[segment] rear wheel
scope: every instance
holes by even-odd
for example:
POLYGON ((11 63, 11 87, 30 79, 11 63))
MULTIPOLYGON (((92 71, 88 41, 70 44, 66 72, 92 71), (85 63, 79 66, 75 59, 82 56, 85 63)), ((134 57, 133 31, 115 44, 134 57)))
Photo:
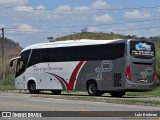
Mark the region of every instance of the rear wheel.
POLYGON ((36 91, 36 86, 35 82, 30 82, 28 86, 28 89, 31 94, 37 94, 41 91, 37 90, 36 91))
POLYGON ((120 91, 122 92, 110 92, 110 95, 113 97, 121 97, 126 94, 124 93, 126 92, 120 91))
POLYGON ((104 92, 98 91, 97 84, 96 82, 92 81, 88 83, 87 86, 87 91, 90 96, 101 96, 103 93, 104 92))
POLYGON ((55 95, 60 95, 62 91, 63 90, 51 90, 52 94, 55 95))

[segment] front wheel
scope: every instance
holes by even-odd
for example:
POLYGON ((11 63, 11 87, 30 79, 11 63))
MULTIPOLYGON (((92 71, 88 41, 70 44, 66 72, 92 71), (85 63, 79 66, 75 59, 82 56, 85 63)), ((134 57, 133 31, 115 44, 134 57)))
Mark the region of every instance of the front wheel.
POLYGON ((92 81, 88 83, 87 86, 87 91, 90 96, 100 96, 104 93, 103 92, 99 91, 98 90, 96 82, 92 81))
POLYGON ((37 94, 41 91, 37 90, 36 91, 36 86, 35 82, 30 82, 32 83, 29 83, 28 89, 31 94, 37 94))

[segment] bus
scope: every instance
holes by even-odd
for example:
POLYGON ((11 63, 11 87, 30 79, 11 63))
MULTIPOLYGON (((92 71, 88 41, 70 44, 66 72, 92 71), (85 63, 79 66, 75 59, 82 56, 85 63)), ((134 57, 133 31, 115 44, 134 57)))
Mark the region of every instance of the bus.
POLYGON ((46 90, 50 91, 54 94, 61 94, 62 90, 86 90, 90 96, 100 96, 105 93, 109 93, 113 97, 122 97, 126 92, 131 91, 131 92, 138 91, 148 91, 153 89, 155 81, 155 71, 156 65, 155 50, 155 46, 153 42, 148 40, 141 40, 127 39, 105 40, 94 40, 82 39, 80 40, 75 40, 63 41, 48 43, 44 43, 32 45, 25 48, 20 52, 19 56, 14 58, 10 60, 10 66, 13 67, 14 60, 16 61, 15 80, 15 85, 16 89, 28 89, 30 93, 36 94, 41 91, 46 90))

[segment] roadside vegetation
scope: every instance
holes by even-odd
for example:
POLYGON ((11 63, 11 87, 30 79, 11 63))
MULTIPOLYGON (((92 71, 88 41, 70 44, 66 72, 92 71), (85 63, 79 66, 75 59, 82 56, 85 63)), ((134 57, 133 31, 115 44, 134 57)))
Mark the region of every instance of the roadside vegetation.
POLYGON ((160 97, 160 86, 158 86, 153 89, 155 90, 144 92, 127 92, 126 96, 143 96, 156 97, 160 97))
MULTIPOLYGON (((19 45, 19 44, 14 42, 13 40, 5 38, 4 42, 4 46, 5 62, 5 74, 6 78, 5 76, 5 81, 2 80, 2 57, 1 59, 2 54, 1 47, 0 50, 0 90, 11 90, 15 89, 14 84, 14 68, 11 68, 9 65, 10 59, 13 57, 17 56, 21 50, 22 49, 19 45)), ((0 37, 0 39, 0 47, 2 42, 1 41, 2 40, 0 37)))

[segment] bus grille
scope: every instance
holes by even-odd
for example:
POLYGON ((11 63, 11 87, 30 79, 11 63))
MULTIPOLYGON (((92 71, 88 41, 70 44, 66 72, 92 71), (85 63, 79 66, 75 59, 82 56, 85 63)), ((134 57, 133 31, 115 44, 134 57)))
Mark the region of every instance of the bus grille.
POLYGON ((121 73, 114 73, 114 77, 113 75, 114 79, 113 77, 114 82, 113 80, 114 87, 120 87, 122 85, 122 81, 120 80, 122 80, 122 76, 121 73))

